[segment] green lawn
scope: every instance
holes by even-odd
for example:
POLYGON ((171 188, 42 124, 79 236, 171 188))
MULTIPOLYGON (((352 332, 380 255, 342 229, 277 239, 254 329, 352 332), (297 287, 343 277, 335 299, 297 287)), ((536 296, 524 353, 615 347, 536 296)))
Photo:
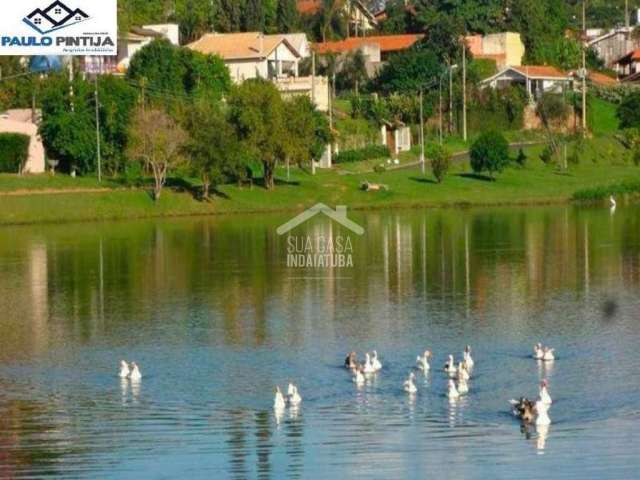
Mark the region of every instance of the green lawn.
MULTIPOLYGON (((331 205, 342 204, 359 209, 392 207, 478 205, 537 204, 568 201, 576 191, 586 188, 612 184, 640 178, 640 168, 633 165, 624 149, 611 137, 592 139, 584 145, 581 162, 577 165, 571 165, 567 171, 559 171, 555 165, 545 165, 538 159, 543 146, 530 147, 526 149, 528 160, 525 168, 511 167, 498 176, 494 183, 470 174, 467 162, 456 162, 442 185, 436 184, 429 172, 424 176, 415 168, 379 173, 360 173, 346 175, 333 171, 321 171, 315 176, 293 168, 290 181, 286 183, 283 169, 278 172, 278 184, 274 192, 268 192, 257 185, 253 188, 228 185, 220 188, 225 197, 218 197, 211 202, 199 202, 191 193, 165 190, 160 201, 155 205, 146 191, 120 188, 106 192, 77 192, 35 195, 27 194, 9 196, 0 194, 0 224, 92 220, 228 213, 239 212, 298 211, 319 201, 331 205), (358 188, 364 180, 387 185, 390 191, 366 194, 358 188)), ((0 189, 4 191, 28 188, 96 188, 98 183, 91 179, 73 179, 60 175, 53 178, 0 176, 0 189)))

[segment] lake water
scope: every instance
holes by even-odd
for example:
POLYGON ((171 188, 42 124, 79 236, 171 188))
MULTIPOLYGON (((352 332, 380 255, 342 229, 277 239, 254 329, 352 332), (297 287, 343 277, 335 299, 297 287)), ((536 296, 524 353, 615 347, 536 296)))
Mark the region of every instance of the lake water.
POLYGON ((612 478, 637 478, 640 467, 640 207, 620 206, 614 215, 604 208, 567 207, 349 212, 350 218, 366 229, 362 237, 321 216, 280 237, 275 229, 291 218, 290 214, 6 228, 0 230, 0 478, 276 478, 612 478), (353 266, 315 269, 287 266, 287 250, 301 242, 341 237, 353 266), (509 412, 507 400, 520 395, 536 396, 539 379, 548 377, 554 402, 550 412, 553 423, 547 432, 524 431, 509 412), (468 396, 452 405, 445 397, 446 379, 440 368, 449 353, 459 356, 466 343, 473 345, 476 364, 468 396), (358 389, 341 366, 347 351, 379 351, 384 370, 358 389), (276 415, 272 407, 274 385, 285 387, 289 379, 297 382, 304 400, 300 409, 276 415), (434 350, 434 371, 418 378, 418 393, 411 399, 401 387, 418 354, 427 348, 434 350), (117 378, 119 359, 138 361, 145 376, 138 385, 117 378), (539 365, 528 356, 537 340, 556 348, 557 359, 552 366, 539 365))

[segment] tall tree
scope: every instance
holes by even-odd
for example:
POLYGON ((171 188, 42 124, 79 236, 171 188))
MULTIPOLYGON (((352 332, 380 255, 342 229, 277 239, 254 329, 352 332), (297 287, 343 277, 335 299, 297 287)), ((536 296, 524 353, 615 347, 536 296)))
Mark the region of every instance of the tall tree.
POLYGON ((251 31, 264 32, 265 28, 265 13, 263 0, 246 0, 245 6, 243 11, 244 27, 244 31, 251 31))
POLYGON ((182 150, 188 139, 186 132, 165 112, 158 108, 147 109, 143 107, 139 107, 134 114, 129 132, 128 156, 133 160, 143 163, 147 169, 151 171, 154 177, 153 196, 155 201, 159 200, 169 174, 177 168, 184 160, 182 150))
POLYGON ((218 30, 222 32, 236 32, 241 30, 244 4, 244 0, 218 0, 219 4, 216 14, 216 20, 215 22, 218 30))
POLYGON ((249 80, 232 90, 228 100, 230 111, 230 119, 244 144, 246 151, 250 157, 262 164, 263 168, 265 188, 272 190, 275 186, 275 169, 278 163, 286 157, 287 145, 289 140, 285 126, 285 112, 284 103, 277 88, 270 82, 262 80, 249 80))
POLYGON ((289 33, 294 32, 299 28, 300 18, 296 0, 278 0, 277 5, 277 27, 279 32, 284 33, 289 33))

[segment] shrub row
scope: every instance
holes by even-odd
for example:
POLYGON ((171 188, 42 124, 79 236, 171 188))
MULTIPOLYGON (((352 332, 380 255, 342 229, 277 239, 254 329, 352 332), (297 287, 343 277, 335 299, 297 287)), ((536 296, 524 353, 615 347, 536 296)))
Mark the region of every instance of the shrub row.
POLYGON ((640 180, 633 180, 609 185, 583 189, 575 192, 572 197, 573 201, 583 202, 600 201, 607 198, 612 195, 614 196, 618 195, 619 196, 640 193, 640 180))
POLYGON ((23 165, 26 161, 28 157, 28 152, 30 141, 30 137, 25 135, 10 133, 0 133, 0 173, 20 173, 23 165))
POLYGON ((364 148, 356 150, 349 150, 343 151, 334 157, 334 163, 338 164, 345 163, 349 163, 381 158, 387 158, 391 156, 389 148, 384 145, 371 145, 364 148))

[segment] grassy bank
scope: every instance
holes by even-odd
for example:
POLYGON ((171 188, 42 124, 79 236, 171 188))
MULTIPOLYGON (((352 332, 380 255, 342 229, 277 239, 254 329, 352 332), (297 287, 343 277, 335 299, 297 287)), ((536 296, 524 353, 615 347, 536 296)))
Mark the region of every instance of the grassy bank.
POLYGON ((527 148, 528 161, 524 168, 513 166, 504 171, 495 182, 470 174, 468 164, 464 162, 454 164, 443 184, 437 185, 428 171, 424 177, 417 168, 377 173, 358 173, 347 175, 332 171, 321 171, 314 176, 299 170, 292 170, 289 182, 285 181, 285 171, 278 171, 278 183, 274 192, 268 192, 256 185, 253 189, 228 185, 221 188, 218 197, 210 202, 198 201, 191 192, 167 189, 156 205, 144 190, 123 188, 115 183, 98 184, 94 179, 73 179, 66 177, 22 177, 0 176, 0 224, 78 221, 188 215, 204 215, 243 212, 298 211, 317 202, 323 202, 329 205, 343 204, 356 209, 418 206, 433 207, 464 205, 491 205, 538 204, 568 202, 579 191, 613 184, 637 181, 640 176, 640 168, 633 165, 626 156, 626 152, 613 139, 591 140, 586 146, 580 164, 570 166, 567 171, 559 171, 555 165, 544 165, 539 158, 542 147, 527 148), (388 191, 367 194, 358 188, 364 180, 387 185, 388 191))

